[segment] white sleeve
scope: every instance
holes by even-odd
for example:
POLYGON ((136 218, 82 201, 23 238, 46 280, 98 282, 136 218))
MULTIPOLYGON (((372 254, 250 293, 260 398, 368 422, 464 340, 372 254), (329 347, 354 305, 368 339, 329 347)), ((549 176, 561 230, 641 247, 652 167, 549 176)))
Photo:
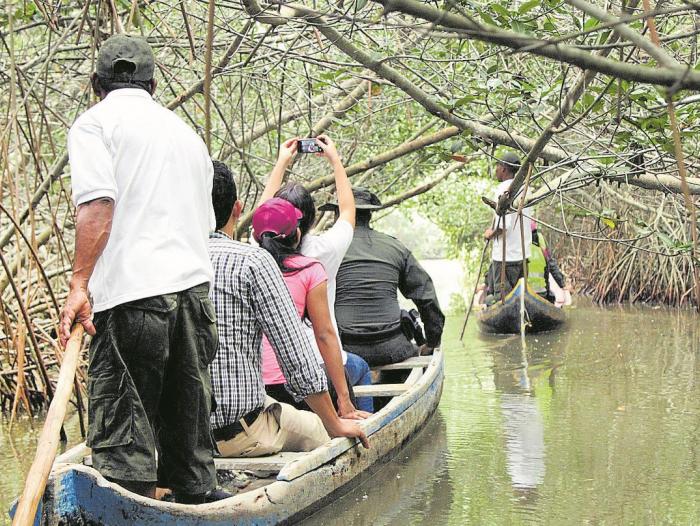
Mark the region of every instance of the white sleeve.
MULTIPOLYGON (((513 228, 517 217, 517 213, 506 213, 503 221, 499 221, 499 216, 496 214, 494 214, 494 221, 493 219, 494 228, 498 227, 506 231, 513 228)), ((503 183, 500 183, 494 193, 494 199, 497 205, 500 198, 500 196, 508 190, 508 188, 503 188, 503 183)))
POLYGON ((330 229, 317 236, 323 245, 323 252, 316 257, 323 263, 327 273, 330 275, 334 275, 339 267, 353 239, 354 229, 350 223, 343 219, 339 219, 330 229))
POLYGON ((68 148, 71 171, 72 199, 75 206, 96 199, 105 197, 110 198, 116 202, 118 193, 112 157, 104 141, 102 126, 94 117, 87 113, 81 116, 70 129, 68 136, 68 148))
MULTIPOLYGON (((502 229, 504 228, 503 222, 500 219, 498 214, 494 212, 492 224, 492 228, 495 230, 499 228, 502 229)), ((497 206, 501 193, 502 193, 500 189, 500 183, 494 191, 493 195, 493 199, 497 206)))

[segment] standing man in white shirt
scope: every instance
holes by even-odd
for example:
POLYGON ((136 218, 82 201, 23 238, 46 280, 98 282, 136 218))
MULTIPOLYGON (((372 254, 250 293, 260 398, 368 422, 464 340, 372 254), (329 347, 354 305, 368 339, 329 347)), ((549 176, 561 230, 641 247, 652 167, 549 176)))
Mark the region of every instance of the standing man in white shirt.
MULTIPOLYGON (((521 230, 518 214, 514 212, 506 214, 502 219, 495 215, 492 226, 485 231, 484 238, 493 241, 492 252, 492 261, 487 274, 487 294, 495 296, 501 296, 501 267, 503 263, 503 243, 505 243, 505 280, 503 293, 508 294, 523 275, 523 261, 530 257, 530 250, 532 239, 530 220, 532 213, 530 208, 524 208, 523 213, 523 236, 521 240, 521 230), (523 240, 525 251, 523 255, 523 240)), ((499 182, 493 198, 497 201, 502 194, 509 190, 513 179, 520 166, 520 159, 514 152, 506 152, 498 161, 496 169, 496 177, 499 182)))
POLYGON ((92 337, 88 375, 89 419, 88 445, 92 448, 93 465, 105 478, 139 494, 154 498, 156 485, 171 488, 178 502, 195 504, 223 496, 214 490, 216 483, 210 427, 211 387, 208 366, 217 350, 216 314, 207 294, 213 273, 207 246, 213 211, 211 201, 213 167, 205 144, 179 117, 151 99, 155 89, 153 53, 144 39, 115 34, 101 45, 91 85, 101 101, 81 115, 70 129, 68 143, 76 218, 76 251, 69 293, 61 314, 60 337, 65 345, 73 322, 80 322, 92 337))

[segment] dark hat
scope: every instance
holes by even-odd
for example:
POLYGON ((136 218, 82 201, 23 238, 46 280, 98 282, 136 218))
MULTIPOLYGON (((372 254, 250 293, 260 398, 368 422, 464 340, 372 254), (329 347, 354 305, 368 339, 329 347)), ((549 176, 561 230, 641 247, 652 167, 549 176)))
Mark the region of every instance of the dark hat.
POLYGON ((520 167, 521 161, 518 155, 511 151, 508 151, 499 157, 498 162, 503 164, 509 167, 513 172, 517 172, 520 167))
POLYGON ((121 34, 110 36, 103 44, 99 51, 97 59, 96 70, 98 77, 105 79, 131 81, 148 81, 154 78, 154 57, 150 45, 142 38, 121 34), (115 66, 121 62, 133 65, 133 72, 129 72, 123 79, 124 74, 115 74, 115 66))
MULTIPOLYGON (((359 210, 374 210, 382 208, 381 202, 377 196, 365 188, 357 187, 352 189, 355 202, 355 207, 359 210)), ((337 200, 334 200, 319 207, 320 212, 321 211, 335 210, 338 206, 337 200)))

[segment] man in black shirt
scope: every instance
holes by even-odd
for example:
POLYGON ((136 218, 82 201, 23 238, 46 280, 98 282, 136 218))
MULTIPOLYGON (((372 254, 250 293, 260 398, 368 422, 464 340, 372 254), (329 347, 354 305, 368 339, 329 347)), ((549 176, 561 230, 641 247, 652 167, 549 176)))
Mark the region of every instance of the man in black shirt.
MULTIPOLYGON (((335 312, 344 350, 360 355, 372 366, 398 362, 419 354, 430 354, 434 348, 439 346, 445 319, 438 302, 432 280, 407 248, 397 239, 374 230, 369 225, 373 211, 382 207, 377 196, 365 189, 357 188, 353 190, 357 210, 355 230, 353 240, 338 271, 335 312), (409 339, 402 329, 400 308, 397 298, 397 289, 407 298, 415 303, 425 327, 426 342, 419 350, 409 339)), ((320 209, 330 210, 337 206, 328 203, 320 209)))

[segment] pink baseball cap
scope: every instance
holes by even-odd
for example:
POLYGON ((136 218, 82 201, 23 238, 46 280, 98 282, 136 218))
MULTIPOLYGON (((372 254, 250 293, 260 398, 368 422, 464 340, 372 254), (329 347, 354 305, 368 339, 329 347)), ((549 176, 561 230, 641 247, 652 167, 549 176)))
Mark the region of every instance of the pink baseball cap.
POLYGON ((280 198, 271 198, 258 207, 253 214, 252 222, 255 239, 259 241, 263 234, 270 232, 276 235, 288 236, 295 232, 298 226, 299 221, 303 216, 302 212, 288 201, 280 198))

